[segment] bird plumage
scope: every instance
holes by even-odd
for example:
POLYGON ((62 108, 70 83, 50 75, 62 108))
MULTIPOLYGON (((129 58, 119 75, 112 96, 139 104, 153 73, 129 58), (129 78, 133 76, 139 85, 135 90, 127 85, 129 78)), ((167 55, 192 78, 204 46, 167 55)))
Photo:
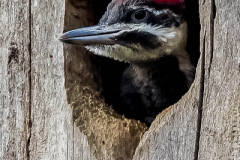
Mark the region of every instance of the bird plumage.
POLYGON ((119 84, 118 100, 113 105, 116 111, 124 115, 128 118, 132 118, 140 120, 144 122, 148 125, 154 120, 157 114, 167 107, 177 102, 190 86, 193 80, 195 69, 189 60, 189 56, 186 51, 187 25, 183 17, 184 7, 184 0, 113 0, 109 5, 106 12, 101 19, 98 26, 88 27, 67 32, 60 38, 63 42, 75 44, 81 44, 97 55, 108 57, 120 61, 130 63, 129 67, 123 72, 122 78, 119 84))

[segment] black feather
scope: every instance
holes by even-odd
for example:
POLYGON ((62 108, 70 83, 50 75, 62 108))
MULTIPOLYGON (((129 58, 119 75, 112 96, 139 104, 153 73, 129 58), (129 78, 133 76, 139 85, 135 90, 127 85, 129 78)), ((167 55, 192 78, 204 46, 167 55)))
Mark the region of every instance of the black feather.
POLYGON ((119 85, 119 99, 113 103, 113 107, 119 114, 124 114, 126 118, 130 118, 139 120, 145 123, 149 126, 151 123, 160 112, 178 101, 184 93, 186 93, 188 89, 186 77, 183 72, 179 68, 179 64, 177 58, 170 56, 166 56, 158 60, 136 64, 132 64, 124 71, 122 76, 122 80, 119 85))

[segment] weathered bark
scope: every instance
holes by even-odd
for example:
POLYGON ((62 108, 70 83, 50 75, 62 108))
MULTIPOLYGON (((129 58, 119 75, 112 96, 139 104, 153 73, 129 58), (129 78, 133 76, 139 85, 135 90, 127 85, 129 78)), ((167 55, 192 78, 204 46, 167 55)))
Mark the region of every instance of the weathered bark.
POLYGON ((29 52, 29 27, 28 6, 28 2, 20 1, 0 1, 0 73, 0 143, 0 159, 6 159, 11 160, 19 158, 20 159, 26 159, 27 155, 28 155, 27 151, 29 134, 29 111, 30 93, 29 70, 30 61, 29 52))
POLYGON ((141 137, 146 130, 145 126, 139 122, 127 119, 117 114, 105 104, 98 91, 98 87, 93 78, 97 72, 96 66, 92 64, 89 54, 81 47, 77 46, 63 45, 57 40, 63 31, 93 24, 91 1, 82 1, 72 0, 66 1, 66 5, 61 1, 45 1, 35 0, 23 1, 10 0, 0 2, 0 119, 1 135, 0 143, 0 159, 87 159, 91 160, 98 159, 154 159, 180 159, 184 160, 201 159, 238 159, 240 155, 240 99, 240 85, 239 20, 239 0, 232 1, 220 0, 200 0, 201 22, 202 26, 201 37, 201 56, 197 70, 195 81, 187 94, 176 104, 170 107, 160 114, 140 141, 141 137))
POLYGON ((0 1, 0 63, 1 61, 0 76, 1 80, 0 85, 0 93, 1 97, 0 104, 0 122, 1 130, 0 134, 1 138, 0 153, 0 159, 6 160, 17 159, 72 159, 76 158, 81 159, 85 158, 94 159, 84 135, 74 130, 71 113, 71 109, 67 102, 66 92, 64 86, 64 61, 62 44, 58 41, 58 37, 62 34, 64 13, 64 3, 61 1, 20 1, 10 0, 10 1, 0 1), (73 145, 78 144, 79 148, 73 145))
POLYGON ((205 54, 206 59, 205 62, 205 73, 203 105, 202 124, 200 142, 199 159, 204 160, 209 158, 218 160, 235 159, 240 159, 240 37, 240 17, 239 13, 240 7, 240 0, 231 1, 219 0, 212 1, 208 0, 209 1, 201 1, 201 7, 200 7, 202 15, 201 21, 202 25, 202 33, 201 31, 202 39, 202 54, 205 54))
POLYGON ((29 159, 71 159, 74 155, 73 145, 74 135, 73 124, 71 120, 71 110, 67 103, 66 92, 64 86, 64 65, 63 48, 61 43, 59 43, 58 38, 61 34, 63 29, 64 3, 60 1, 46 1, 32 0, 28 7, 31 8, 31 26, 30 30, 31 38, 31 97, 31 135, 29 141, 29 159))

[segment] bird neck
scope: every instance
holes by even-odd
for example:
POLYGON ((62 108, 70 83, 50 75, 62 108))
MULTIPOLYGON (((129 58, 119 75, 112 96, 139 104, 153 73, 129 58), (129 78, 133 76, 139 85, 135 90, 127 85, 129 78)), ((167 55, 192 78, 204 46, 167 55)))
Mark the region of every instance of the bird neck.
POLYGON ((137 81, 143 80, 144 81, 150 81, 156 79, 161 78, 162 83, 168 83, 169 80, 173 77, 178 78, 174 76, 177 75, 181 72, 184 76, 185 79, 186 77, 186 86, 189 88, 193 81, 194 75, 195 70, 188 57, 181 57, 169 56, 165 56, 161 58, 153 61, 143 62, 138 62, 130 64, 131 69, 133 73, 134 77, 137 81))

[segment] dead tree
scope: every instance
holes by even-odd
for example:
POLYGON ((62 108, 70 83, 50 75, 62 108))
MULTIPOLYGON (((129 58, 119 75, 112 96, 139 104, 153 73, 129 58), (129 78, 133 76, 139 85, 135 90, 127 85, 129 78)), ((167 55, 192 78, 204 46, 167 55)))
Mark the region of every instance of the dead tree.
POLYGON ((240 155, 240 53, 239 31, 240 25, 239 5, 240 1, 208 0, 199 0, 201 27, 201 57, 198 64, 195 81, 186 95, 176 104, 161 112, 148 130, 142 123, 124 118, 113 111, 104 101, 94 80, 97 75, 97 67, 92 62, 91 55, 79 46, 64 46, 57 40, 63 31, 93 24, 92 1, 67 0, 66 3, 57 0, 47 1, 34 0, 24 1, 9 0, 0 2, 0 105, 0 125, 1 129, 0 136, 0 159, 6 160, 23 159, 81 159, 85 160, 102 159, 116 159, 120 160, 135 159, 162 159, 170 160, 215 159, 238 159, 240 155))

